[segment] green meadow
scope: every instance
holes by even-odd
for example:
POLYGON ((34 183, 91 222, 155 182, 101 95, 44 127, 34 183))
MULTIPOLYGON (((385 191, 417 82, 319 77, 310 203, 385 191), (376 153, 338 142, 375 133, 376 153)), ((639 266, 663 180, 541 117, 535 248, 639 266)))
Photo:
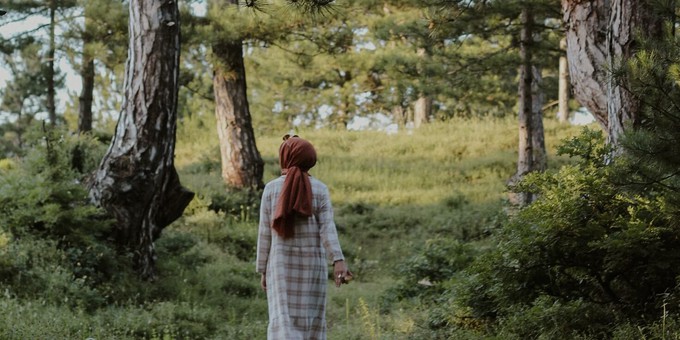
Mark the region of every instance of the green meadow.
MULTIPOLYGON (((330 339, 399 339, 431 337, 432 308, 442 303, 426 291, 440 289, 429 271, 453 270, 446 257, 458 252, 459 247, 482 250, 487 246, 486 237, 512 211, 507 204, 506 180, 513 174, 516 160, 517 124, 514 119, 470 119, 456 118, 393 134, 376 131, 303 130, 295 132, 313 143, 319 156, 318 165, 309 172, 329 185, 342 246, 356 280, 338 289, 330 284, 327 316, 330 339)), ((212 117, 192 116, 179 124, 176 160, 182 182, 198 194, 182 218, 166 229, 157 244, 159 279, 151 283, 138 282, 133 275, 124 274, 101 288, 87 290, 47 254, 66 256, 53 244, 39 240, 14 244, 6 239, 0 245, 3 251, 27 256, 43 252, 35 258, 43 262, 39 273, 34 267, 22 275, 34 277, 34 289, 21 292, 6 290, 0 304, 0 338, 23 339, 129 339, 262 339, 266 337, 267 315, 266 295, 259 287, 259 277, 254 268, 259 198, 258 194, 230 191, 220 178, 219 152, 212 117)), ((570 160, 554 156, 555 145, 562 139, 578 134, 580 129, 547 119, 545 131, 550 166, 556 167, 570 160)), ((277 135, 257 135, 258 147, 265 161, 265 182, 279 175, 277 152, 284 131, 277 135)), ((443 319, 457 314, 457 310, 449 309, 443 319)))

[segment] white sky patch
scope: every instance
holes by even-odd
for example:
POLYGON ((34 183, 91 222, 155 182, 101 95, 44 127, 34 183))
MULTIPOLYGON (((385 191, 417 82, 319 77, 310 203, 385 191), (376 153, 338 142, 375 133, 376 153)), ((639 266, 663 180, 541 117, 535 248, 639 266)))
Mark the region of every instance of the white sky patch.
POLYGON ((191 8, 194 15, 201 17, 205 17, 207 13, 207 2, 195 2, 191 4, 191 8))
POLYGON ((333 113, 333 107, 332 107, 328 105, 324 104, 317 109, 317 112, 319 116, 323 121, 333 113))
POLYGON ((570 124, 575 125, 587 125, 592 123, 596 121, 592 113, 588 111, 585 107, 581 107, 576 111, 571 112, 569 120, 570 124))
POLYGON ((377 47, 372 41, 364 39, 368 33, 370 29, 363 27, 352 30, 355 35, 354 42, 355 47, 355 51, 358 52, 362 50, 375 50, 377 47))
POLYGON ((355 131, 368 130, 372 130, 383 131, 389 134, 397 133, 399 129, 397 124, 393 122, 392 118, 382 113, 374 113, 366 116, 355 116, 348 124, 346 129, 355 131))
MULTIPOLYGON (((64 112, 70 93, 79 93, 82 87, 79 75, 73 69, 66 59, 57 55, 57 60, 56 69, 59 70, 64 77, 64 88, 57 89, 57 111, 64 112)), ((0 26, 0 35, 6 39, 25 32, 34 30, 42 25, 49 24, 49 19, 41 16, 32 16, 24 20, 15 22, 0 26)), ((0 63, 0 87, 4 88, 8 82, 13 77, 4 64, 0 63)), ((39 37, 46 37, 46 33, 45 29, 39 29, 30 34, 39 37)), ((64 34, 58 26, 55 32, 57 36, 64 34)), ((39 114, 35 116, 38 119, 43 119, 43 115, 39 114)), ((61 53, 57 50, 57 54, 61 53)))

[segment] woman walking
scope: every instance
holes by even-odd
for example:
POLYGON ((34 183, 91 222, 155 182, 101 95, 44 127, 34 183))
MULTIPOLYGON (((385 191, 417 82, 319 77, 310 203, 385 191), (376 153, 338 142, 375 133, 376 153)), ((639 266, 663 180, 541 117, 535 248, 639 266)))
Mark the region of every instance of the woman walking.
POLYGON ((339 286, 351 278, 338 240, 328 188, 325 184, 308 174, 308 170, 316 164, 316 152, 311 143, 296 136, 290 137, 286 135, 279 149, 279 158, 282 176, 269 182, 264 189, 261 205, 257 252, 257 270, 261 275, 261 286, 267 293, 269 315, 268 340, 299 340, 326 339, 326 325, 325 316, 327 277, 327 257, 333 261, 335 285, 339 286))

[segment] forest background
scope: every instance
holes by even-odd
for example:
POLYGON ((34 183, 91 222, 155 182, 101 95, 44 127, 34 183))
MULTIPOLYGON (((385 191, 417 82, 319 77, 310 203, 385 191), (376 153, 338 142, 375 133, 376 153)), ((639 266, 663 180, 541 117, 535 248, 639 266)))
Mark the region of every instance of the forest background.
POLYGON ((675 1, 560 1, 542 0, 472 1, 194 1, 18 0, 0 2, 1 64, 9 73, 1 89, 0 192, 0 337, 12 339, 38 338, 265 339, 268 307, 253 265, 261 185, 279 174, 276 150, 284 133, 294 132, 313 142, 321 158, 312 173, 330 185, 342 245, 356 280, 340 289, 329 287, 328 323, 330 339, 576 339, 668 339, 680 337, 678 309, 680 192, 678 182, 680 125, 677 7, 675 1), (568 124, 568 113, 585 106, 598 121, 585 129, 568 124), (82 86, 69 88, 60 64, 77 71, 82 86), (1 28, 33 19, 42 23, 33 29, 5 31, 1 28), (564 81, 570 73, 572 92, 564 81))

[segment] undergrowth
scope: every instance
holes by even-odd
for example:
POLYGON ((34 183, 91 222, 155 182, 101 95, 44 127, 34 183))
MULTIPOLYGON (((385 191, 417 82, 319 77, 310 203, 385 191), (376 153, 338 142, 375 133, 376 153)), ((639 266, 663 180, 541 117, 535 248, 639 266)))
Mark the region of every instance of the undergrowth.
MULTIPOLYGON (((311 173, 329 185, 342 245, 357 280, 339 289, 329 286, 328 326, 330 339, 391 339, 446 338, 452 331, 441 327, 452 315, 436 309, 455 275, 490 244, 485 240, 504 220, 505 181, 512 175, 516 156, 516 123, 511 119, 456 119, 393 135, 372 131, 353 132, 326 130, 297 131, 300 135, 314 143, 320 160, 311 173)), ((211 115, 186 117, 178 130, 177 161, 181 182, 198 194, 181 219, 170 225, 156 243, 159 278, 155 283, 140 282, 124 265, 130 258, 106 249, 106 219, 102 219, 102 238, 91 239, 92 245, 65 249, 61 229, 41 227, 33 234, 20 237, 15 227, 2 227, 0 235, 0 272, 6 297, 0 304, 0 337, 14 339, 33 338, 264 339, 267 325, 267 302, 253 267, 260 195, 227 188, 220 179, 217 141, 203 130, 215 130, 211 115), (20 286, 20 276, 29 273, 19 254, 33 254, 31 265, 42 274, 32 276, 34 287, 20 286), (87 253, 101 248, 101 262, 78 262, 79 256, 96 259, 87 253), (43 229, 56 233, 53 240, 44 237, 43 229), (82 266, 88 266, 87 280, 83 278, 82 266), (116 271, 98 273, 108 267, 116 271)), ((1 187, 0 194, 10 196, 54 204, 61 198, 29 194, 40 175, 27 169, 48 169, 45 165, 28 164, 23 158, 0 161, 2 179, 16 178, 26 184, 1 187)), ((265 182, 279 176, 276 152, 282 136, 258 136, 258 146, 265 161, 265 182)), ((553 155, 557 140, 575 133, 576 129, 547 120, 546 138, 553 155)), ((66 172, 54 186, 72 185, 83 203, 87 192, 78 184, 85 170, 66 172)), ((107 142, 87 142, 98 147, 85 153, 94 160, 101 156, 107 142)), ((73 136, 60 141, 65 156, 80 141, 73 136)), ((95 209, 84 214, 68 217, 100 220, 95 209)), ((555 167, 567 162, 566 158, 552 156, 549 162, 555 167)), ((25 209, 41 204, 25 203, 18 213, 40 216, 25 209)), ((69 229, 75 239, 82 229, 69 229)), ((64 158, 63 169, 73 167, 64 158)), ((57 204, 49 216, 58 216, 57 204)))

